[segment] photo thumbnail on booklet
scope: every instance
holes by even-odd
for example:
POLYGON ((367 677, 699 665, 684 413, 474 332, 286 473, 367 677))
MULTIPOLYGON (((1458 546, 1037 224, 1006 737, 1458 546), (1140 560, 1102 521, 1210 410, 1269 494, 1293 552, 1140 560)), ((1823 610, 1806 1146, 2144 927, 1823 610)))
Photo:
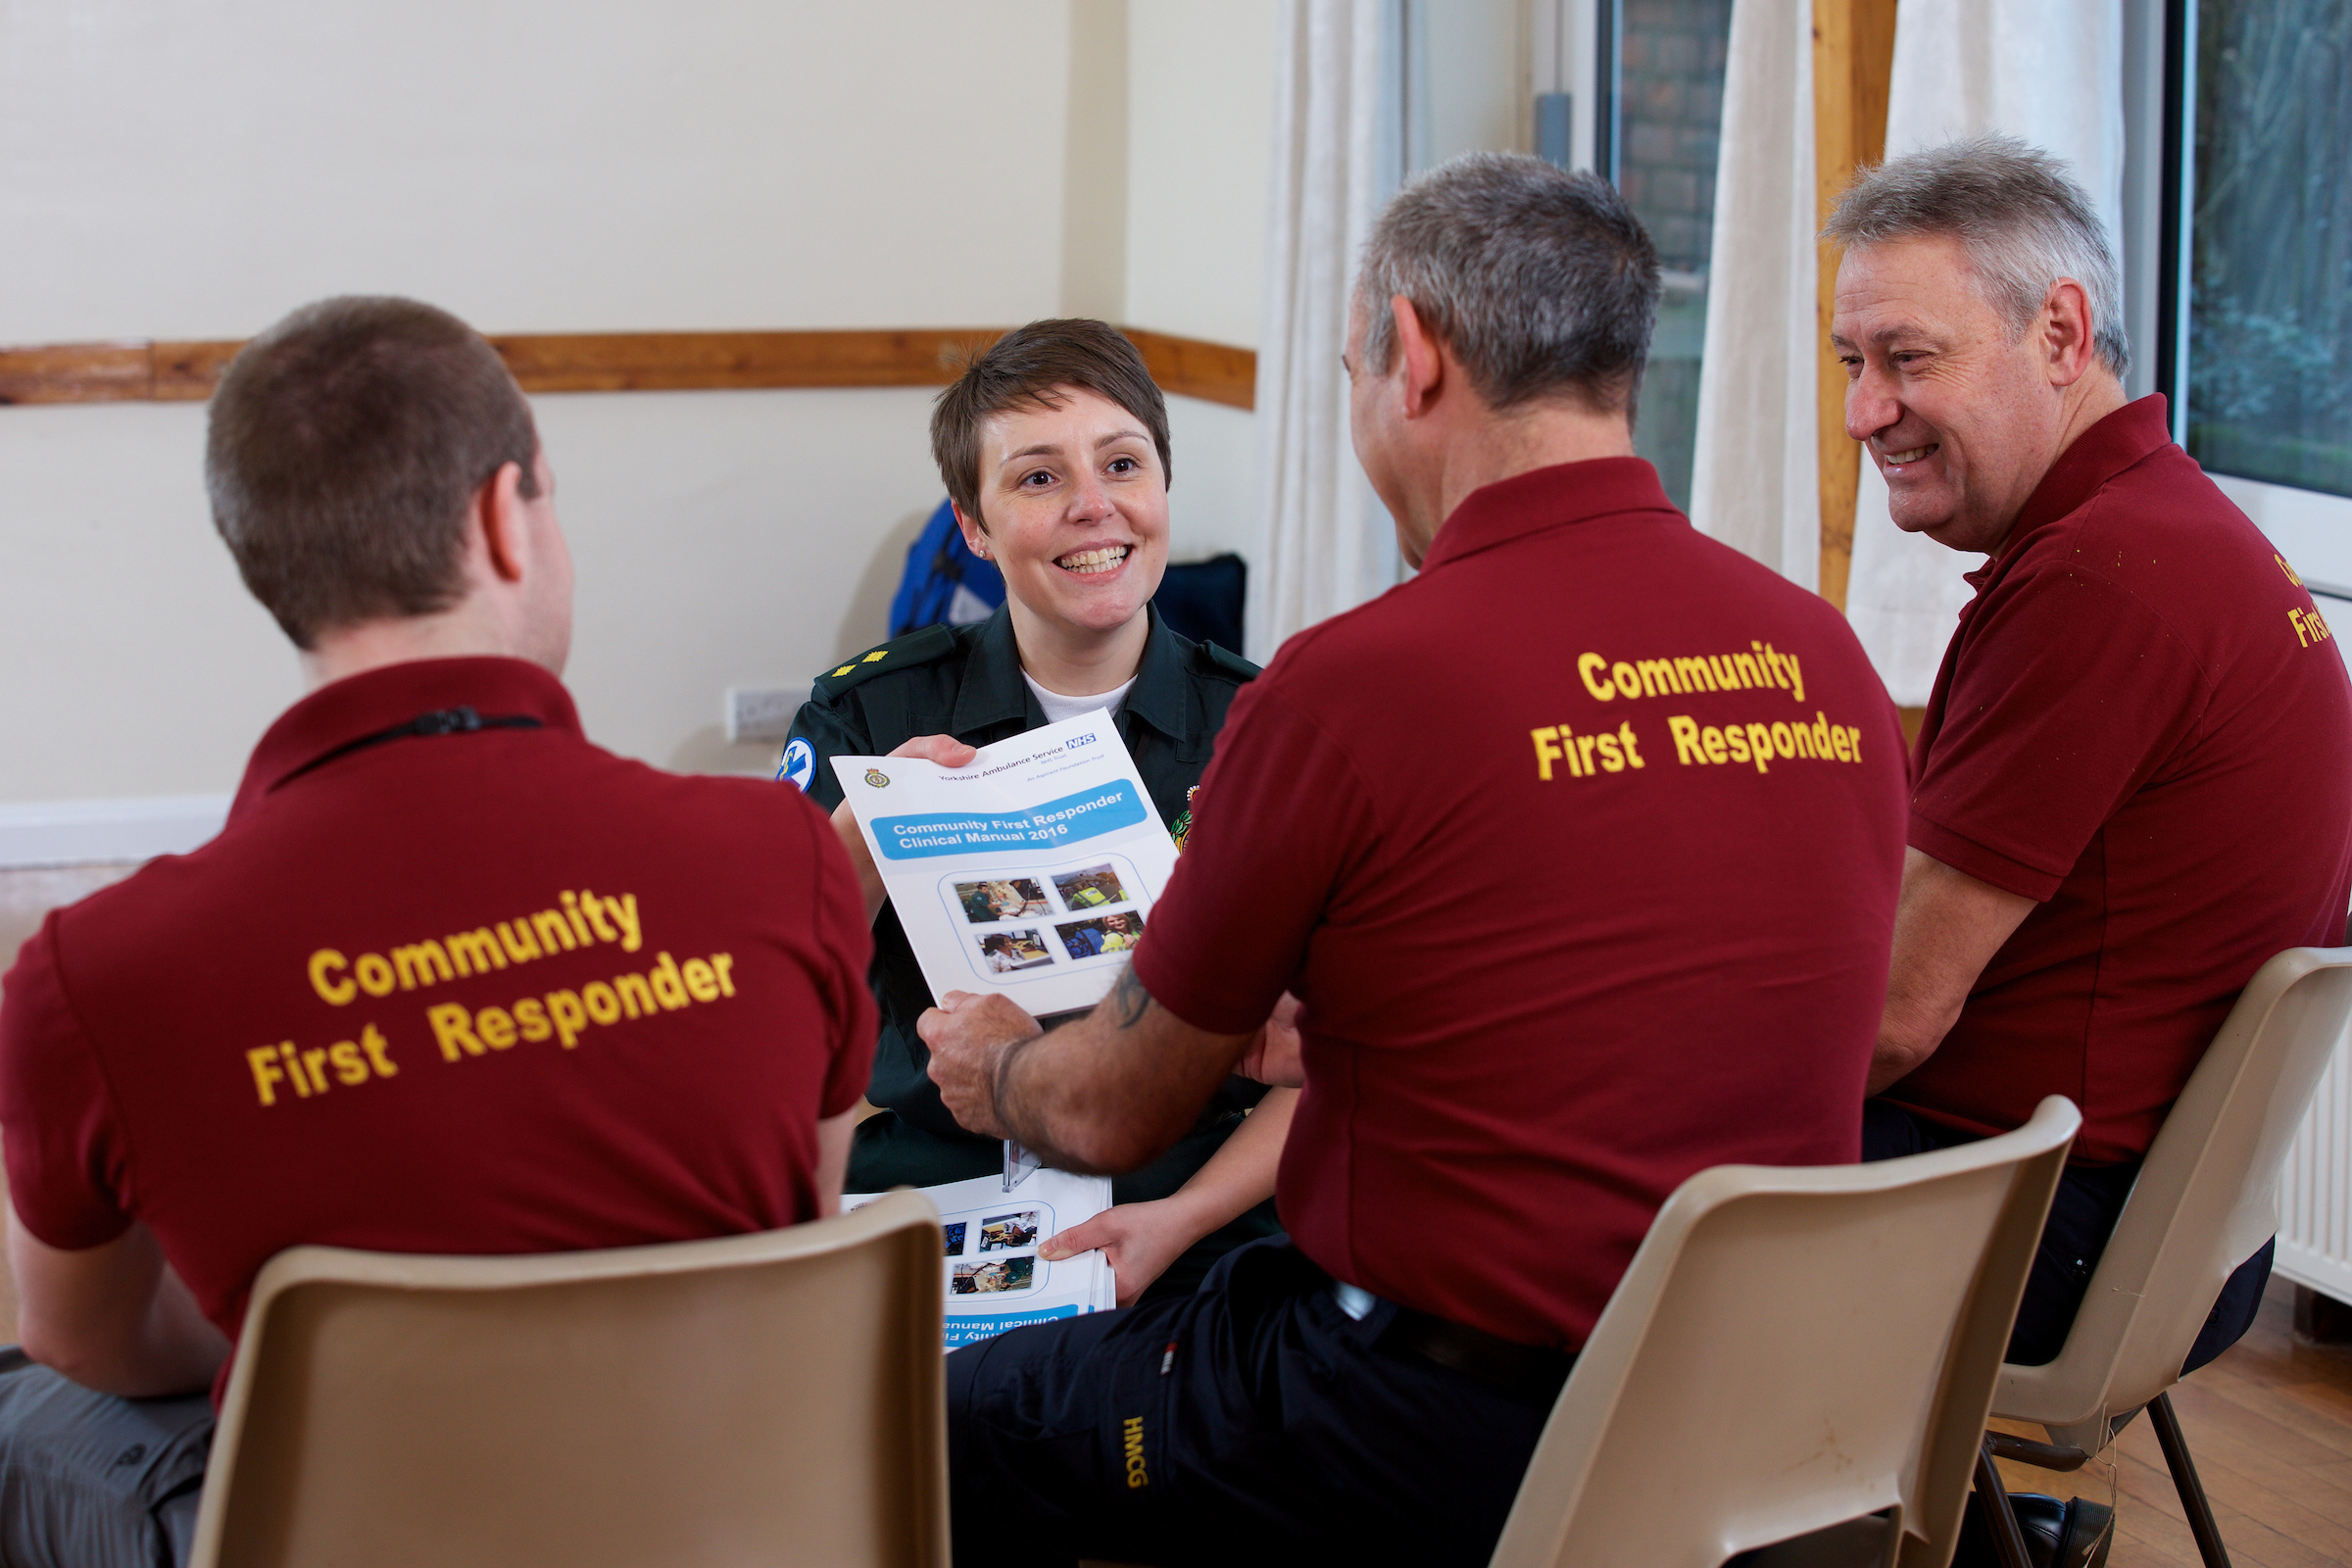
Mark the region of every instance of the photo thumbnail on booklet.
POLYGON ((1101 1000, 1146 929, 1152 907, 1175 866, 1175 848, 1108 712, 1100 710, 981 749, 972 763, 952 770, 919 759, 836 757, 833 765, 935 1000, 951 991, 997 992, 1037 1017, 1089 1007, 1101 1000))
MULTIPOLYGON (((1039 1256, 1039 1246, 1059 1232, 1079 1226, 1112 1205, 1110 1179, 1031 1166, 1015 1177, 994 1175, 919 1189, 941 1212, 944 1235, 944 1349, 953 1349, 1025 1325, 1107 1309, 1115 1305, 1115 1275, 1099 1250, 1055 1262, 1039 1256)), ((860 1206, 879 1195, 845 1195, 844 1213, 860 1206)))

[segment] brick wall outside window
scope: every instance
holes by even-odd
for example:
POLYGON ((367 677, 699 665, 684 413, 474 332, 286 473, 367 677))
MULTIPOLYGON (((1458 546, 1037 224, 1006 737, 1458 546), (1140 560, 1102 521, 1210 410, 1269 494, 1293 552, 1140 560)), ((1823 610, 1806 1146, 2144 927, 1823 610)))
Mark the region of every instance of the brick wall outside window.
POLYGON ((1657 466, 1670 497, 1688 507, 1695 421, 1723 88, 1732 0, 1623 0, 1622 26, 1619 184, 1650 231, 1669 278, 1641 402, 1636 448, 1657 466))

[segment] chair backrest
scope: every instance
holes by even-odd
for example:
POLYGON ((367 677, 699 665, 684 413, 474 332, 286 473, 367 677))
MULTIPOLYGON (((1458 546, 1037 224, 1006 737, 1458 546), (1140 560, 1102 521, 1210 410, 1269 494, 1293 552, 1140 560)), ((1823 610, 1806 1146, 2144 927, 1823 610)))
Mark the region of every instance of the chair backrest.
POLYGON ((2058 1442, 2099 1450, 2112 1417, 2139 1409, 2173 1384, 2225 1281, 2275 1233, 2278 1181, 2286 1150, 2352 1012, 2352 949, 2299 948, 2271 957, 2249 982, 2162 1126, 2092 1277, 2061 1354, 2047 1366, 2004 1366, 1994 1404, 1995 1414, 2046 1424, 2058 1442))
POLYGON ((1493 1568, 1717 1568, 1735 1554, 1892 1509, 1898 1519, 1885 1561, 1938 1568, 1950 1558, 1998 1364, 2079 1113, 2053 1096, 2021 1130, 1980 1143, 1868 1165, 1795 1168, 1722 1166, 1693 1175, 1664 1204, 1580 1356, 1536 1450, 1495 1552, 1493 1568))
POLYGON ((911 1192, 887 1195, 854 1213, 775 1232, 662 1246, 520 1257, 422 1257, 299 1247, 272 1259, 257 1279, 213 1452, 192 1559, 198 1568, 273 1568, 277 1565, 599 1565, 788 1563, 946 1565, 947 1561, 940 1228, 930 1202, 911 1192))

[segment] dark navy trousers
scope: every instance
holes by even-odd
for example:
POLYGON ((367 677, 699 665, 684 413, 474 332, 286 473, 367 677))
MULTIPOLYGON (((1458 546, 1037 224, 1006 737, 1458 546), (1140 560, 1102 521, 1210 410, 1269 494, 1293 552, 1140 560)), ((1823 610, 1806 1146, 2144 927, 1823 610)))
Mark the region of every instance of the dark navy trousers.
POLYGON ((1152 1565, 1335 1562, 1478 1565, 1487 1562, 1554 1400, 1549 1394, 1508 1394, 1383 1341, 1397 1308, 1384 1301, 1356 1321, 1332 1297, 1330 1278, 1280 1236, 1230 1252, 1192 1296, 1014 1330, 947 1357, 954 1553, 958 1566, 1065 1563, 1082 1556, 1152 1565))
MULTIPOLYGON (((2137 1177, 2139 1165, 2135 1162, 2102 1167, 2069 1167, 2062 1176, 2027 1284, 2005 1359, 2019 1365, 2044 1365, 2055 1359, 2063 1348, 2093 1272, 2137 1177)), ((2212 1361, 2252 1326, 2272 1270, 2276 1242, 2267 1242, 2226 1283, 2182 1367, 2182 1375, 2212 1361)), ((1898 1157, 1974 1141, 1973 1136, 1933 1123, 1883 1101, 1865 1102, 1863 1160, 1898 1157)))

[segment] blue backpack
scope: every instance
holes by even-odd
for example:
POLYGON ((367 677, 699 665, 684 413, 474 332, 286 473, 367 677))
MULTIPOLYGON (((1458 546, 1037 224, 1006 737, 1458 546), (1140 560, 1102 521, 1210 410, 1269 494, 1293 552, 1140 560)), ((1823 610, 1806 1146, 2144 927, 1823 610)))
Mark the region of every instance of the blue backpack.
POLYGON ((988 618, 1004 601, 1006 591, 997 565, 971 553, 956 523, 952 504, 943 502, 908 548, 904 574, 890 608, 890 636, 894 639, 934 623, 964 624, 988 618))

